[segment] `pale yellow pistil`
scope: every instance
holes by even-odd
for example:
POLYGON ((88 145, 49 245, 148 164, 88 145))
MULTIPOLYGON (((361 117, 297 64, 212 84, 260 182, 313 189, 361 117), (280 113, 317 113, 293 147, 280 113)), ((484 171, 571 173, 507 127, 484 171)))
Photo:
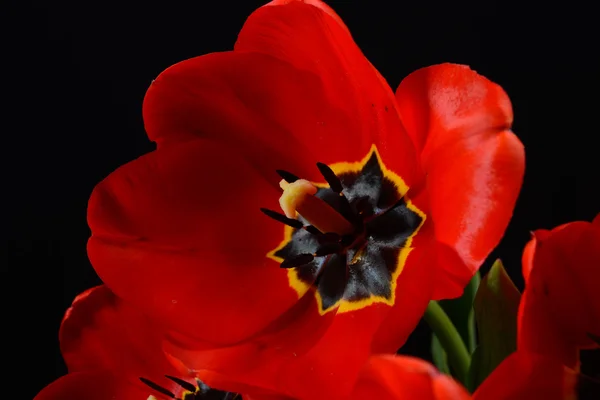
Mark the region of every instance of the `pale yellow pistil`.
POLYGON ((280 187, 284 190, 279 200, 280 205, 283 211, 288 218, 296 218, 298 213, 312 225, 324 233, 333 232, 342 235, 349 234, 354 231, 353 225, 327 203, 321 199, 315 196, 318 188, 308 181, 303 179, 300 179, 290 184, 283 179, 280 183, 280 187))

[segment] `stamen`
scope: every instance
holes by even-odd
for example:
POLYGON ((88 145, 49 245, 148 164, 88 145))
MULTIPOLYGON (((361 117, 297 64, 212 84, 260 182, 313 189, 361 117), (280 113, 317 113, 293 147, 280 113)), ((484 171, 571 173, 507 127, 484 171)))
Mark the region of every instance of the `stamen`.
POLYGON ((340 213, 349 221, 359 228, 361 227, 362 220, 356 214, 352 209, 348 200, 343 192, 343 187, 340 180, 331 168, 327 165, 323 163, 318 162, 317 166, 320 172, 330 187, 334 192, 339 194, 340 198, 340 204, 339 202, 340 209, 340 213))
POLYGON ((318 242, 323 245, 324 244, 328 244, 339 243, 341 240, 341 236, 338 234, 333 232, 329 232, 319 235, 317 238, 318 242))
POLYGON ((164 376, 176 383, 184 389, 190 392, 195 392, 196 390, 196 386, 195 386, 191 383, 179 378, 167 375, 164 376))
POLYGON ((315 256, 320 257, 325 256, 331 254, 337 253, 343 249, 343 246, 339 243, 329 243, 331 244, 327 244, 323 245, 316 251, 315 256))
POLYGON ((280 177, 288 183, 292 183, 298 180, 300 178, 291 173, 284 170, 276 170, 276 171, 280 177))
POLYGON ((301 221, 291 218, 289 218, 281 214, 271 210, 264 208, 259 209, 266 215, 275 220, 297 229, 303 228, 303 225, 301 221))
POLYGON ((294 268, 302 266, 307 264, 313 261, 315 254, 303 253, 291 258, 286 258, 280 265, 281 268, 294 268))
POLYGON ((314 235, 319 235, 322 233, 317 228, 311 225, 310 225, 302 227, 306 230, 306 231, 314 235))
POLYGON ((175 399, 176 399, 175 395, 173 393, 159 385, 145 378, 141 377, 140 376, 140 381, 148 386, 154 390, 161 393, 170 398, 175 399))
POLYGON ((351 222, 350 222, 330 205, 323 200, 315 196, 317 189, 313 184, 306 180, 302 179, 290 184, 283 182, 284 191, 279 201, 285 215, 289 218, 295 217, 296 213, 298 213, 321 232, 334 232, 342 235, 354 232, 355 228, 351 222))
POLYGON ((343 187, 340 180, 337 176, 329 166, 323 163, 317 162, 317 166, 319 170, 332 190, 337 193, 341 193, 343 191, 343 187))

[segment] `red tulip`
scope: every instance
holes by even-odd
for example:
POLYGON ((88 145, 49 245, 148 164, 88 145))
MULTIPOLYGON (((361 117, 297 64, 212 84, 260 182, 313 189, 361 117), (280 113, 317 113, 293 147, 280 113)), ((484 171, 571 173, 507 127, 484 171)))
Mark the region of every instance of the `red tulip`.
POLYGON ((316 1, 275 1, 251 14, 239 35, 233 51, 200 56, 169 67, 150 86, 142 109, 148 137, 157 143, 158 149, 118 169, 96 187, 89 202, 88 218, 92 233, 88 246, 89 259, 102 279, 117 295, 170 329, 169 352, 210 379, 239 382, 301 398, 313 399, 350 393, 361 366, 373 351, 393 352, 404 343, 432 298, 456 297, 500 238, 508 222, 522 181, 524 163, 523 146, 510 130, 513 112, 507 94, 498 86, 463 65, 444 64, 418 70, 403 81, 395 94, 359 50, 339 17, 323 3, 316 1), (292 185, 284 190, 283 208, 288 217, 276 213, 280 194, 276 169, 292 185))
POLYGON ((600 297, 598 291, 600 279, 600 214, 592 223, 580 221, 565 224, 551 230, 541 230, 535 231, 523 254, 523 272, 526 282, 526 288, 523 294, 519 314, 518 348, 555 357, 565 365, 575 369, 579 369, 579 349, 596 347, 600 336, 600 297))

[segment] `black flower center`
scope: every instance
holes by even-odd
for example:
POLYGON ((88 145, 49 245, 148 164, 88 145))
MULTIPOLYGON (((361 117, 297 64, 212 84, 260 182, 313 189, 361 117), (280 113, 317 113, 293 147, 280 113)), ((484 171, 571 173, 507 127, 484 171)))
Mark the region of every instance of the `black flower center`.
POLYGON ((145 378, 140 378, 140 381, 152 389, 162 397, 166 397, 170 399, 181 400, 242 400, 242 398, 239 394, 217 390, 211 388, 198 379, 196 379, 196 384, 193 384, 185 380, 172 376, 166 375, 166 378, 172 381, 180 387, 182 393, 179 397, 169 390, 145 378))
MULTIPOLYGON (((301 214, 297 220, 263 209, 266 214, 287 225, 286 238, 280 246, 269 255, 280 262, 282 268, 289 268, 290 285, 301 295, 309 288, 314 288, 321 315, 337 307, 339 312, 356 310, 377 302, 393 305, 396 280, 401 272, 411 247, 412 241, 426 217, 406 196, 407 188, 401 178, 384 167, 375 147, 357 168, 345 163, 330 168, 323 164, 317 164, 328 185, 320 185, 315 195, 334 209, 352 224, 353 232, 344 234, 318 231, 301 214)), ((291 182, 299 178, 285 171, 278 171, 286 181, 291 182)))

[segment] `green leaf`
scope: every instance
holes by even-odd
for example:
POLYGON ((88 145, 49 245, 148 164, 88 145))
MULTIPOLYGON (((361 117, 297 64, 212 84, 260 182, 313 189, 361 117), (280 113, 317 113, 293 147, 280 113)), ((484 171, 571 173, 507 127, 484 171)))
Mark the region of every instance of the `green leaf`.
POLYGON ((477 346, 471 356, 471 363, 469 369, 469 371, 465 385, 470 392, 473 393, 490 372, 483 368, 483 363, 482 356, 483 352, 481 346, 477 346))
POLYGON ((453 323, 461 336, 469 352, 473 352, 477 344, 476 332, 473 308, 474 299, 481 281, 479 272, 477 272, 465 288, 463 294, 460 298, 449 300, 443 300, 439 302, 442 307, 453 323))
POLYGON ((516 350, 517 318, 519 304, 521 295, 506 272, 501 261, 497 260, 481 282, 474 301, 475 318, 477 326, 479 345, 473 354, 467 381, 469 390, 474 391, 479 385, 505 358, 516 350))
POLYGON ((454 377, 462 383, 466 383, 470 361, 470 355, 463 340, 450 319, 437 301, 430 301, 424 314, 423 317, 439 340, 439 344, 444 350, 447 356, 449 366, 454 377))
POLYGON ((448 375, 451 375, 446 352, 444 350, 440 342, 438 337, 434 334, 432 334, 431 347, 432 358, 434 363, 440 372, 444 373, 448 375))

